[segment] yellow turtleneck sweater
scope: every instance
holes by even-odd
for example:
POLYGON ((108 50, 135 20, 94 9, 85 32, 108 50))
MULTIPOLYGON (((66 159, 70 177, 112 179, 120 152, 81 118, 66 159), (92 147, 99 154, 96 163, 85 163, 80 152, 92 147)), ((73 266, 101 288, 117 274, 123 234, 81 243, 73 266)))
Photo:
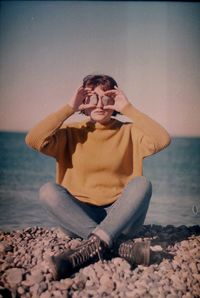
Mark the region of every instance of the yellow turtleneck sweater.
POLYGON ((45 154, 52 156, 56 159, 57 166, 56 171, 56 182, 68 189, 68 191, 78 199, 85 202, 97 205, 106 205, 112 203, 118 198, 128 181, 134 177, 142 175, 142 164, 143 158, 153 154, 168 146, 170 142, 170 138, 166 130, 156 122, 146 115, 140 112, 129 103, 125 107, 121 112, 132 120, 134 123, 125 123, 112 119, 105 125, 98 123, 93 123, 87 120, 78 123, 62 126, 64 121, 73 114, 73 110, 68 104, 58 111, 50 115, 38 124, 30 131, 26 137, 26 143, 31 147, 45 154))

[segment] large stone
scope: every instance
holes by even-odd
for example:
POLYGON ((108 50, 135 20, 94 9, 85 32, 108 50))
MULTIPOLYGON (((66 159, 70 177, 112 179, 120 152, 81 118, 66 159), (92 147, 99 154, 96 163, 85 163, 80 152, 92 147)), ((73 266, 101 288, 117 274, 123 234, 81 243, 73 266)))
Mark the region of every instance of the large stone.
POLYGON ((114 282, 113 282, 111 277, 110 275, 105 273, 100 279, 100 282, 102 289, 105 289, 109 292, 113 290, 114 288, 114 282))
POLYGON ((44 280, 44 277, 41 271, 39 270, 37 271, 31 272, 31 275, 29 277, 30 284, 40 283, 40 282, 44 280))
POLYGON ((18 268, 11 268, 6 271, 6 280, 11 287, 14 287, 22 281, 23 275, 23 270, 18 268))

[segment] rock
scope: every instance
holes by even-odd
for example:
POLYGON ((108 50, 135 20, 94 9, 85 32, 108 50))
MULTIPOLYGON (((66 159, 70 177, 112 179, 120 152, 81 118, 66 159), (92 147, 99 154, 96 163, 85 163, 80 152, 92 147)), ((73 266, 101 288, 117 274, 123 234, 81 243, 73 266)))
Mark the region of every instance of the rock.
POLYGON ((156 287, 152 287, 149 291, 149 293, 150 293, 152 297, 158 297, 158 289, 156 287))
POLYGON ((182 282, 177 275, 176 276, 175 274, 170 277, 170 278, 172 281, 175 289, 185 292, 186 288, 186 285, 183 283, 182 282))
POLYGON ((99 278, 103 275, 105 271, 103 267, 97 263, 94 264, 94 269, 96 273, 98 278, 99 278))
POLYGON ((6 271, 6 280, 11 287, 14 287, 22 281, 23 275, 23 270, 18 268, 11 268, 6 271))
POLYGON ((105 289, 110 292, 114 289, 114 282, 112 280, 110 275, 108 274, 104 274, 100 279, 100 284, 102 289, 105 290, 105 289))
POLYGON ((63 290, 67 290, 72 286, 74 281, 71 279, 67 278, 59 282, 55 282, 54 284, 57 290, 58 289, 63 290))
POLYGON ((94 269, 94 268, 91 267, 91 266, 87 266, 89 267, 86 267, 82 269, 82 273, 86 276, 91 279, 97 279, 97 274, 94 269))
POLYGON ((186 294, 181 297, 183 298, 193 298, 193 295, 191 293, 187 292, 186 294))
POLYGON ((40 296, 40 298, 51 298, 51 293, 48 291, 43 292, 40 296))
POLYGON ((31 272, 31 274, 28 278, 29 284, 32 285, 36 283, 39 283, 44 280, 44 277, 41 271, 38 270, 38 271, 31 272))
POLYGON ((70 249, 73 249, 77 247, 81 244, 80 239, 74 239, 70 241, 70 249))
POLYGON ((197 281, 200 285, 200 274, 199 273, 197 274, 192 274, 194 280, 198 280, 197 281))
POLYGON ((24 291, 25 292, 23 287, 19 287, 17 290, 18 294, 22 295, 23 293, 24 295, 24 291))
POLYGON ((13 252, 13 246, 9 244, 2 242, 0 242, 0 253, 13 252))
POLYGON ((39 291, 39 284, 35 284, 31 286, 30 288, 30 292, 34 298, 35 295, 37 297, 39 294, 38 289, 39 291))
POLYGON ((51 293, 55 296, 53 297, 59 298, 63 298, 63 295, 62 294, 59 290, 55 290, 51 293))
POLYGON ((92 287, 94 284, 94 280, 87 280, 85 286, 88 287, 92 287))
POLYGON ((8 244, 6 245, 5 246, 5 252, 13 252, 13 245, 8 244))
POLYGON ((141 241, 147 237, 148 232, 153 237, 151 246, 155 254, 159 255, 159 263, 153 263, 148 267, 140 265, 131 270, 129 263, 121 258, 114 258, 109 261, 97 262, 82 269, 73 276, 59 281, 53 281, 49 268, 48 259, 50 255, 55 255, 78 245, 83 242, 79 238, 75 239, 66 238, 66 236, 58 233, 58 229, 30 228, 26 231, 14 231, 11 233, 2 233, 0 230, 0 250, 1 256, 0 261, 1 273, 2 279, 0 283, 0 296, 11 298, 11 293, 13 297, 28 298, 43 298, 58 297, 86 298, 93 297, 97 298, 106 297, 116 298, 129 297, 139 298, 142 297, 148 298, 153 297, 163 298, 170 297, 180 297, 187 298, 198 297, 200 277, 199 278, 200 264, 198 260, 200 252, 200 238, 199 233, 200 229, 194 228, 168 226, 164 227, 157 225, 151 226, 142 226, 142 227, 133 241, 141 241), (12 270, 17 270, 21 275, 14 274, 15 281, 10 281, 12 270), (192 231, 195 232, 192 237, 182 237, 187 234, 192 235, 192 231), (161 240, 163 232, 165 240, 161 240), (4 248, 8 245, 10 245, 7 250, 4 248), (12 289, 12 294, 8 289, 12 289))
POLYGON ((123 260, 123 261, 120 265, 120 269, 123 271, 127 271, 125 272, 130 271, 131 266, 127 261, 123 260))
POLYGON ((5 251, 5 244, 2 242, 0 242, 0 253, 4 253, 5 251))
POLYGON ((150 246, 151 250, 155 252, 159 252, 164 250, 163 249, 160 245, 153 245, 155 246, 150 246))
MULTIPOLYGON (((132 294, 137 295, 140 297, 144 296, 145 295, 145 298, 146 297, 148 296, 144 294, 146 294, 147 292, 145 288, 138 288, 140 289, 135 289, 132 293, 132 294)), ((128 297, 135 297, 133 296, 129 296, 129 295, 128 293, 128 297)))
POLYGON ((125 286, 125 285, 124 281, 115 280, 116 289, 119 291, 120 290, 124 288, 125 286))
POLYGON ((113 258, 112 261, 115 266, 120 266, 122 262, 122 258, 116 257, 117 258, 113 258))
POLYGON ((191 262, 189 265, 189 267, 191 270, 193 274, 198 274, 198 270, 195 262, 191 262))

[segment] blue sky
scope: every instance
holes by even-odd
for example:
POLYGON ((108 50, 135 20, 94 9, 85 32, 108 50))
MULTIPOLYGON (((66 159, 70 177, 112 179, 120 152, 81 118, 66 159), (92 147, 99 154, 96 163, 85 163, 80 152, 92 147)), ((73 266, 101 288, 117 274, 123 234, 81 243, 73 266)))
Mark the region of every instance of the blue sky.
MULTIPOLYGON (((200 108, 200 13, 200 4, 192 2, 131 2, 43 1, 7 1, 1 2, 0 21, 0 61, 1 65, 0 76, 0 130, 26 131, 50 113, 54 112, 67 103, 76 88, 80 85, 84 76, 91 73, 105 73, 113 76, 124 91, 133 105, 159 122, 173 135, 192 136, 200 136, 199 112, 200 108)), ((68 121, 81 120, 83 116, 75 114, 68 121)))

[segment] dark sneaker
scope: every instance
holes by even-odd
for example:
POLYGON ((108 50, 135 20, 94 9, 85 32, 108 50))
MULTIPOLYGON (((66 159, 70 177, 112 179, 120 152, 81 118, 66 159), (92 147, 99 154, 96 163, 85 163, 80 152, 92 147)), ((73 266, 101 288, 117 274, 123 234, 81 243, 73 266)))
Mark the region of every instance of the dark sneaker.
POLYGON ((118 256, 125 259, 126 260, 132 265, 144 265, 148 266, 150 263, 150 241, 136 242, 134 242, 130 240, 123 242, 117 247, 117 248, 115 252, 117 256, 118 256))
POLYGON ((106 254, 107 250, 108 252, 108 246, 96 236, 92 235, 91 237, 75 249, 69 250, 57 256, 52 256, 50 259, 50 264, 51 270, 53 274, 54 279, 57 280, 63 279, 69 277, 83 267, 93 263, 99 260, 102 260, 106 254))

